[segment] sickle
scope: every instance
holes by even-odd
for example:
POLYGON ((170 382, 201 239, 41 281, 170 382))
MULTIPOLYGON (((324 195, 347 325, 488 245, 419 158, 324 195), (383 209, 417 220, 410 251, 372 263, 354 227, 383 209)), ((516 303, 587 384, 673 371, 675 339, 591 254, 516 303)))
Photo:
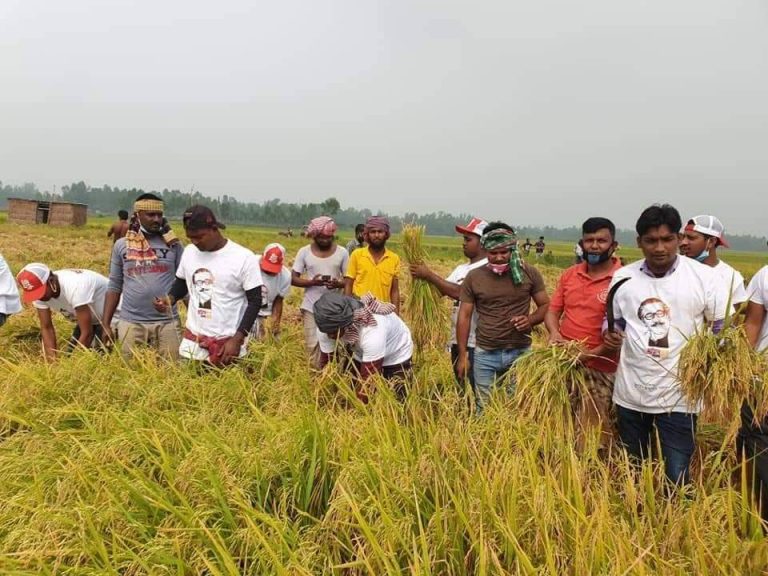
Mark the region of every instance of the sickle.
POLYGON ((615 323, 613 303, 614 301, 615 295, 619 287, 631 278, 624 278, 615 283, 609 291, 607 298, 606 305, 607 323, 609 332, 615 332, 615 323))

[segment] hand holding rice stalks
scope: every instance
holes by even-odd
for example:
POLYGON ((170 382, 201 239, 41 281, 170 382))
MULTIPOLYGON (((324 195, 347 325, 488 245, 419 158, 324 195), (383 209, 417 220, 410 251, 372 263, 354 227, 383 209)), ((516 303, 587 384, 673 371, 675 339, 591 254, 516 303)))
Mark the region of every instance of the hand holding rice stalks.
MULTIPOLYGON (((437 288, 425 280, 413 279, 405 301, 404 312, 411 328, 414 343, 419 351, 430 349, 439 349, 445 347, 448 322, 448 310, 443 304, 442 297, 437 288)), ((406 261, 410 264, 423 264, 427 258, 427 254, 422 245, 422 240, 424 233, 424 227, 406 223, 402 231, 404 252, 406 261)))

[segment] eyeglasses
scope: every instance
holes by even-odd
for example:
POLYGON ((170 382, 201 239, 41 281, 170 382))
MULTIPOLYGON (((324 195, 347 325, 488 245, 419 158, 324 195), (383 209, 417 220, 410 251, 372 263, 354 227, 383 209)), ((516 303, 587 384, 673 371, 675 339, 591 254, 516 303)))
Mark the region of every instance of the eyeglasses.
POLYGON ((668 311, 665 309, 661 309, 655 312, 649 312, 642 315, 641 314, 641 318, 647 321, 650 321, 654 319, 662 319, 668 316, 668 311))

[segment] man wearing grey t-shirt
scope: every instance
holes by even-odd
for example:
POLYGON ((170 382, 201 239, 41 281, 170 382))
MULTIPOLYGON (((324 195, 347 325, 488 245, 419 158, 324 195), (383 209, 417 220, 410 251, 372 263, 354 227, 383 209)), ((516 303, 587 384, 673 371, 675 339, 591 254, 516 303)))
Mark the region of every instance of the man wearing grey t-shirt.
POLYGON ((175 306, 165 313, 158 312, 153 304, 154 299, 168 293, 175 279, 183 248, 165 220, 162 199, 152 194, 143 194, 137 198, 127 235, 115 242, 111 259, 108 290, 104 306, 104 325, 109 339, 118 342, 124 357, 129 358, 138 346, 149 346, 168 359, 177 359, 180 340, 180 328, 178 315, 175 306), (111 332, 110 325, 122 295, 122 301, 116 335, 111 332))

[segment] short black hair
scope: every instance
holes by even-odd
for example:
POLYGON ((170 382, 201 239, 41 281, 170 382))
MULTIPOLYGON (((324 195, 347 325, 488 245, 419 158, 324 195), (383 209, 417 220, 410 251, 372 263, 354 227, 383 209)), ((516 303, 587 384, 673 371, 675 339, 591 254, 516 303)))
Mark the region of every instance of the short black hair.
POLYGON ((358 233, 364 232, 365 228, 365 224, 361 223, 360 223, 355 226, 355 234, 360 234, 358 233))
POLYGON ((118 213, 119 218, 122 220, 127 220, 129 216, 129 214, 127 210, 119 210, 118 213))
POLYGON ((582 234, 587 234, 594 233, 602 229, 608 229, 611 237, 613 240, 615 237, 615 226, 611 220, 603 217, 590 217, 582 224, 582 234))
POLYGON ((484 229, 483 234, 486 234, 491 231, 499 229, 511 231, 514 235, 515 232, 513 227, 503 222, 499 221, 495 221, 488 224, 484 229))
POLYGON ((636 223, 636 231, 638 236, 642 236, 652 229, 665 225, 674 233, 679 233, 682 227, 682 222, 681 217, 677 209, 668 204, 654 204, 643 211, 636 223))
POLYGON ((544 236, 540 236, 539 239, 542 240, 544 239, 544 236))
POLYGON ((162 198, 161 198, 155 194, 151 193, 143 193, 138 198, 137 196, 136 201, 147 200, 151 200, 162 201, 162 198))

